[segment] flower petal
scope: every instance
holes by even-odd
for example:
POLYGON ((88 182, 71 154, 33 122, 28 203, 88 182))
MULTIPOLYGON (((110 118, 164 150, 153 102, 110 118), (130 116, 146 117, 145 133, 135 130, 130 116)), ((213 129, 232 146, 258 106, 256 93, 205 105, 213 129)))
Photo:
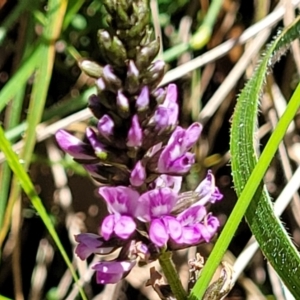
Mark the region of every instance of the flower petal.
POLYGON ((183 229, 181 224, 175 217, 171 216, 165 216, 167 217, 163 217, 162 219, 167 228, 169 236, 174 240, 179 240, 183 233, 183 229))
POLYGON ((115 222, 114 230, 115 234, 121 238, 122 239, 126 239, 134 232, 136 228, 136 224, 133 219, 132 217, 126 216, 121 216, 119 220, 115 222))
POLYGON ((220 200, 224 197, 223 196, 219 191, 219 190, 215 185, 215 179, 210 169, 208 171, 205 179, 201 181, 201 182, 195 190, 198 193, 199 201, 196 202, 195 205, 199 205, 197 204, 203 205, 207 204, 209 202, 214 203, 220 200))
POLYGON ((131 173, 130 177, 130 181, 131 185, 136 186, 136 187, 141 186, 144 182, 146 178, 146 171, 144 166, 143 166, 141 161, 138 161, 135 166, 131 173))
POLYGON ((84 260, 92 254, 98 252, 96 253, 101 252, 101 247, 103 244, 103 239, 98 235, 90 233, 84 233, 82 234, 75 235, 75 241, 79 243, 76 247, 75 252, 81 260, 84 260))
POLYGON ((196 226, 190 226, 188 227, 183 227, 182 230, 182 234, 181 239, 176 241, 179 244, 190 246, 198 244, 201 240, 201 233, 198 227, 196 226))
POLYGON ((142 222, 147 222, 155 218, 167 215, 169 215, 172 209, 175 205, 177 200, 177 193, 168 187, 163 187, 165 188, 160 188, 153 190, 148 191, 140 196, 138 205, 137 207, 135 216, 142 222))
POLYGON ((103 197, 107 204, 108 211, 111 213, 116 213, 129 215, 134 216, 137 203, 139 196, 138 192, 128 187, 122 186, 110 187, 107 186, 99 188, 99 194, 103 197))
POLYGON ((115 223, 115 215, 109 215, 105 217, 101 225, 101 227, 100 232, 103 237, 106 241, 109 240, 112 235, 114 231, 115 223))
POLYGON ((109 115, 105 114, 105 116, 104 114, 98 122, 97 127, 97 128, 100 134, 107 139, 113 134, 114 125, 114 121, 113 120, 109 115))
POLYGON ((64 130, 58 130, 56 134, 55 135, 57 142, 63 151, 64 151, 69 154, 76 159, 81 159, 86 160, 95 159, 95 157, 93 149, 90 145, 83 142, 77 138, 66 131, 64 130))
POLYGON ((139 123, 138 117, 137 115, 133 115, 131 126, 128 132, 127 140, 127 144, 125 144, 129 147, 140 147, 142 144, 142 140, 143 136, 142 129, 139 123))
POLYGON ((208 243, 215 234, 217 230, 220 225, 219 220, 214 216, 209 216, 205 223, 203 224, 198 224, 199 228, 201 232, 202 238, 208 243))
POLYGON ((187 226, 199 223, 202 221, 207 214, 206 208, 205 207, 201 205, 196 205, 198 206, 194 206, 190 207, 182 212, 177 216, 177 220, 180 221, 183 226, 187 226))
POLYGON ((151 241, 159 247, 160 247, 164 246, 167 242, 169 238, 169 235, 166 227, 164 223, 161 219, 154 219, 151 223, 149 230, 149 236, 151 241))

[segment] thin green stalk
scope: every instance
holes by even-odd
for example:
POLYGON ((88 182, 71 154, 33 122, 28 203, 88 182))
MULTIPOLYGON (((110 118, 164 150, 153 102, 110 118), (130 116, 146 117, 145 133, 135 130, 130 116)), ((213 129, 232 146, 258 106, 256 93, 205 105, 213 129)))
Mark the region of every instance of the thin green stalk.
POLYGON ((159 258, 159 262, 165 276, 166 276, 168 283, 170 286, 172 292, 176 300, 186 300, 187 296, 187 294, 183 287, 177 271, 172 260, 172 252, 168 251, 165 251, 160 254, 159 258))
POLYGON ((169 62, 175 59, 190 49, 193 50, 199 50, 203 48, 210 40, 214 25, 216 21, 222 6, 223 0, 213 0, 210 5, 202 23, 197 30, 193 35, 188 43, 181 43, 171 48, 164 52, 162 58, 165 62, 169 62))
POLYGON ((214 25, 216 21, 222 6, 223 1, 221 0, 213 0, 211 3, 203 21, 203 22, 191 39, 190 42, 190 47, 194 50, 199 50, 203 48, 208 42, 210 40, 214 25))

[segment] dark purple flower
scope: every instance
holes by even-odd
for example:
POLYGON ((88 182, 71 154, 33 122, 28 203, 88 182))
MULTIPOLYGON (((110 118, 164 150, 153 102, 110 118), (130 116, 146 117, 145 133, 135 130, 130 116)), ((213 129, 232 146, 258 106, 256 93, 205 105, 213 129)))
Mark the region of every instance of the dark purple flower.
POLYGON ((106 261, 100 262, 94 265, 93 268, 96 272, 96 277, 97 283, 102 284, 113 284, 118 282, 122 279, 128 275, 128 274, 136 264, 136 261, 132 261, 128 260, 129 261, 106 261))
POLYGON ((138 187, 142 185, 145 181, 147 173, 146 175, 146 171, 144 166, 143 166, 141 161, 138 161, 135 166, 131 173, 130 178, 130 182, 132 186, 134 186, 138 187))
POLYGON ((142 141, 143 137, 142 129, 139 123, 138 117, 139 116, 135 115, 132 117, 132 121, 131 126, 128 132, 127 140, 127 144, 125 144, 129 147, 139 147, 142 145, 142 141))
POLYGON ((74 136, 70 134, 64 130, 59 130, 55 135, 57 142, 63 151, 69 154, 76 159, 85 160, 95 159, 94 151, 91 145, 88 144, 83 142, 74 136))
POLYGON ((103 254, 108 254, 110 253, 116 248, 117 244, 113 245, 107 245, 104 240, 103 238, 98 235, 91 233, 84 233, 76 235, 75 234, 75 239, 78 244, 76 247, 75 252, 81 260, 85 260, 87 258, 92 254, 96 254, 94 253, 105 255, 103 254))

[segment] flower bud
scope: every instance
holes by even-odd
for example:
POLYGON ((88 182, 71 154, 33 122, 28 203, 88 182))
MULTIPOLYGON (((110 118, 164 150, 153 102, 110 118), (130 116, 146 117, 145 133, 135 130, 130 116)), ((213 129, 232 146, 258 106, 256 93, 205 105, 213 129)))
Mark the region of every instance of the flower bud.
POLYGON ((136 66, 134 62, 135 61, 129 60, 128 68, 125 83, 125 90, 129 92, 130 94, 134 94, 138 91, 140 86, 139 75, 139 71, 136 66))
POLYGON ((104 91, 105 91, 106 87, 106 85, 104 79, 101 77, 97 79, 95 83, 96 83, 96 86, 98 90, 100 93, 104 91))
POLYGON ((134 115, 132 119, 132 123, 130 128, 128 132, 127 141, 126 145, 129 147, 139 147, 142 145, 142 141, 143 137, 142 129, 139 123, 138 116, 136 115, 134 115))
POLYGON ((105 59, 107 59, 109 63, 113 64, 114 66, 123 67, 127 58, 127 55, 126 50, 123 44, 120 39, 116 36, 111 37, 109 33, 105 30, 101 29, 102 30, 98 30, 98 44, 102 54, 103 55, 105 59))
POLYGON ((98 140, 97 135, 93 129, 89 127, 86 130, 86 136, 94 150, 95 154, 99 159, 104 160, 107 158, 107 152, 106 152, 103 144, 98 140))
POLYGON ((105 116, 104 114, 98 122, 97 127, 97 128, 100 134, 108 140, 110 140, 110 136, 113 135, 114 123, 112 119, 109 115, 105 114, 105 116))
POLYGON ((143 84, 152 87, 157 86, 162 79, 164 75, 165 71, 165 64, 162 60, 158 60, 154 62, 143 75, 143 84))
POLYGON ((145 181, 146 177, 146 171, 144 166, 143 166, 141 161, 138 161, 135 166, 131 173, 130 178, 130 182, 132 186, 138 187, 142 185, 145 181))
POLYGON ((164 101, 166 97, 166 90, 163 88, 158 88, 152 92, 153 97, 155 97, 157 104, 162 104, 164 101))
POLYGON ((93 149, 90 145, 83 142, 77 138, 66 131, 64 130, 59 130, 55 135, 57 142, 62 150, 70 155, 75 159, 82 160, 89 160, 94 159, 94 156, 93 149))
POLYGON ((149 95, 149 88, 146 86, 144 86, 141 91, 141 92, 136 101, 136 107, 138 112, 144 111, 148 109, 150 100, 149 95))
POLYGON ((115 92, 122 87, 122 83, 120 79, 113 73, 113 70, 111 66, 110 65, 106 65, 103 69, 103 79, 106 84, 107 89, 108 89, 113 92, 115 92))
POLYGON ((127 97, 120 91, 118 91, 117 96, 117 107, 119 115, 123 118, 127 118, 129 116, 130 112, 129 101, 127 97))
POLYGON ((158 39, 156 39, 140 49, 137 53, 136 63, 138 68, 141 70, 147 68, 151 63, 158 53, 160 48, 158 39))
POLYGON ((103 69, 100 65, 95 62, 85 59, 83 59, 79 61, 78 64, 81 70, 89 76, 91 77, 98 78, 102 75, 102 69, 103 69))
POLYGON ((132 6, 133 8, 133 15, 137 17, 138 19, 128 32, 128 36, 132 39, 133 38, 142 36, 141 34, 145 29, 145 27, 149 24, 150 16, 149 10, 147 6, 147 1, 141 1, 138 3, 133 2, 132 6))

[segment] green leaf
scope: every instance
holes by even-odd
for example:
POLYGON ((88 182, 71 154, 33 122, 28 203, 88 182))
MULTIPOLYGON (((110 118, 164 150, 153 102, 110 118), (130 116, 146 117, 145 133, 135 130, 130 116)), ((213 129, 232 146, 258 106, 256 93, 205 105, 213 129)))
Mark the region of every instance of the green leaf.
POLYGON ((270 198, 262 182, 265 173, 281 142, 288 127, 300 106, 300 84, 297 88, 289 102, 286 110, 270 138, 258 161, 257 160, 254 142, 259 101, 266 76, 270 69, 285 51, 292 41, 299 37, 300 27, 300 16, 290 26, 283 30, 267 49, 256 71, 239 96, 232 122, 230 147, 233 179, 236 191, 239 197, 238 201, 223 230, 205 266, 202 271, 201 276, 192 291, 189 299, 201 299, 235 232, 244 214, 246 214, 246 219, 264 254, 287 287, 296 299, 300 299, 300 288, 299 284, 300 272, 300 258, 299 254, 278 218, 275 216, 270 198))

